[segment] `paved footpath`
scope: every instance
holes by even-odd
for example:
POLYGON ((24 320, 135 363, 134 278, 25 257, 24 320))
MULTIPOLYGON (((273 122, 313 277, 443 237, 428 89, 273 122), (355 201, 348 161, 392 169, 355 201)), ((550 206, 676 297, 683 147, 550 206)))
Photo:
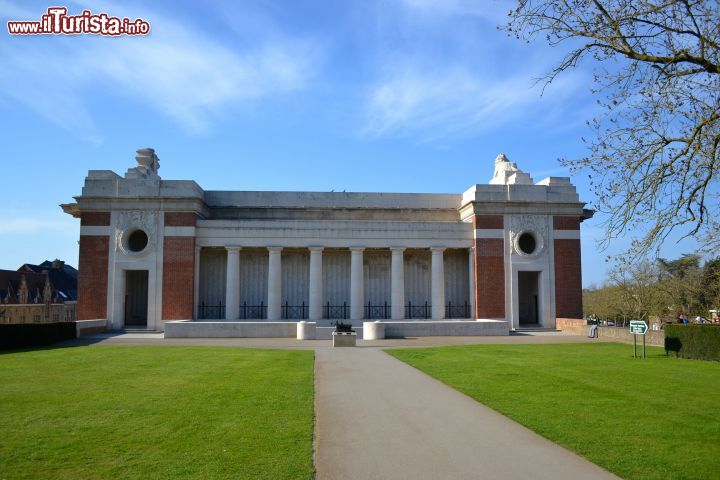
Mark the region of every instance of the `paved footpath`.
POLYGON ((498 479, 601 479, 618 478, 586 460, 547 440, 479 403, 376 348, 356 348, 328 349, 316 349, 316 428, 315 461, 318 479, 498 479))
POLYGON ((247 348, 315 349, 315 408, 316 412, 315 461, 318 479, 411 479, 415 480, 484 479, 600 479, 617 478, 593 464, 547 440, 479 403, 386 354, 379 348, 406 348, 464 344, 597 343, 601 340, 569 335, 535 333, 497 337, 432 337, 358 342, 359 347, 333 349, 330 341, 299 341, 292 339, 165 339, 160 334, 108 334, 65 342, 65 346, 93 345, 220 346, 247 348))

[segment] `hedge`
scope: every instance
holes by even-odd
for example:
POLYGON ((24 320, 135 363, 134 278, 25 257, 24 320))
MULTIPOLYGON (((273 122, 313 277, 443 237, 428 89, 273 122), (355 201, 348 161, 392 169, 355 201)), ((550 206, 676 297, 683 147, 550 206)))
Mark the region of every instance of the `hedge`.
POLYGON ((61 341, 76 338, 76 327, 75 322, 57 322, 59 323, 35 324, 0 324, 0 349, 10 349, 50 345, 61 341))
POLYGON ((720 361, 720 325, 678 325, 680 324, 665 325, 665 350, 668 355, 673 354, 677 357, 695 359, 720 361))

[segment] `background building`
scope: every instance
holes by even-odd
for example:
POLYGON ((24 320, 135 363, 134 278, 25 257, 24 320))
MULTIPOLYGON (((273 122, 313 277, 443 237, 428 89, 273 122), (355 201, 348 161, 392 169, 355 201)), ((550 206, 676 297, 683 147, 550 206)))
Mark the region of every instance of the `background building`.
POLYGON ((0 270, 0 323, 47 323, 76 320, 77 280, 78 273, 76 269, 57 259, 53 261, 46 261, 38 265, 30 264, 24 264, 17 271, 5 270, 0 270))

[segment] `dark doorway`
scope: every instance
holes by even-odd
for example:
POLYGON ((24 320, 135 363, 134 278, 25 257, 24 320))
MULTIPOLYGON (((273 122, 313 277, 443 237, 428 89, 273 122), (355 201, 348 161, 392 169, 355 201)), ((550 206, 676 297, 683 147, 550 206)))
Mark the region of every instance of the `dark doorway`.
POLYGON ((518 289, 519 311, 519 324, 540 324, 539 305, 539 280, 540 272, 529 272, 523 271, 518 273, 518 289))
POLYGON ((132 270, 126 271, 125 294, 125 326, 134 326, 147 327, 148 297, 148 270, 132 270))

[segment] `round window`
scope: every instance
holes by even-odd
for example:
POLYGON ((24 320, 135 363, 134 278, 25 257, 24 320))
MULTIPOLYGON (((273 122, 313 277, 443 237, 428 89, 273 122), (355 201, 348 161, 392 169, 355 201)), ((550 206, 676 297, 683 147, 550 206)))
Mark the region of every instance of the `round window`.
POLYGON ((142 230, 136 230, 129 235, 127 242, 128 249, 133 252, 140 252, 145 249, 148 243, 148 237, 146 233, 142 230))
POLYGON ((531 254, 535 252, 537 245, 536 239, 535 239, 534 235, 528 232, 526 232, 521 234, 518 240, 518 245, 521 251, 526 254, 531 254))

